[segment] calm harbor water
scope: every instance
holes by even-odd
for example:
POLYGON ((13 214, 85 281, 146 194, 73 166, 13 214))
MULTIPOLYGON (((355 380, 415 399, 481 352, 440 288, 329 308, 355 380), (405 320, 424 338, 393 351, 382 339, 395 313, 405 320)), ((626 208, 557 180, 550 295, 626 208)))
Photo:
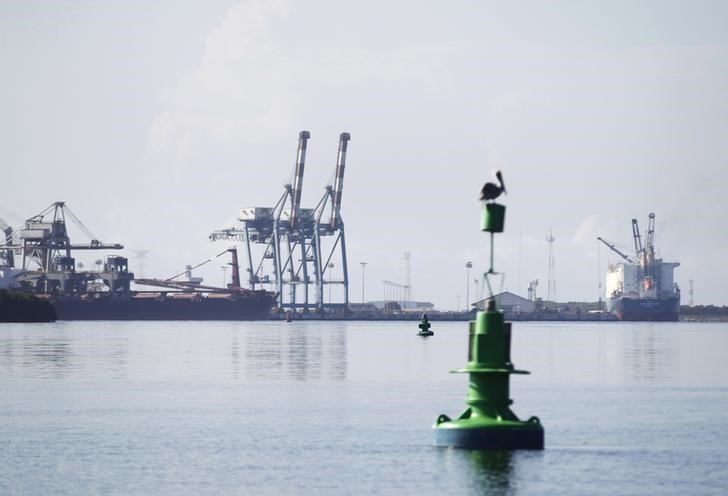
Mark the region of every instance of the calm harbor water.
POLYGON ((546 429, 546 450, 538 452, 475 452, 431 447, 431 426, 438 414, 457 415, 464 407, 467 377, 447 372, 466 364, 466 322, 433 323, 434 337, 417 338, 417 322, 307 322, 70 322, 0 325, 0 494, 125 494, 570 494, 639 495, 728 494, 728 324, 664 323, 514 323, 512 358, 517 367, 532 371, 532 375, 512 377, 513 410, 522 418, 538 414, 546 429))

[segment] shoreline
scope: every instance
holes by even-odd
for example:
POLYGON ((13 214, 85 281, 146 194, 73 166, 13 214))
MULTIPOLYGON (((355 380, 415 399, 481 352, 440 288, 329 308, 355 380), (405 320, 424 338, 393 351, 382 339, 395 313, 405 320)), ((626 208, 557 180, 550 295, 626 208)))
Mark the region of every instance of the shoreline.
MULTIPOLYGON (((311 313, 306 314, 291 313, 291 321, 361 321, 365 322, 374 321, 408 321, 413 322, 421 320, 422 313, 384 315, 380 314, 352 314, 346 315, 336 314, 332 315, 311 313)), ((602 322, 606 323, 625 322, 651 322, 649 321, 621 321, 611 314, 589 315, 553 315, 549 314, 541 315, 511 315, 505 314, 505 320, 513 322, 602 322)), ((463 322, 475 320, 475 312, 467 313, 433 313, 425 312, 430 322, 463 322)), ((679 320, 674 322, 686 322, 715 323, 728 322, 728 315, 680 315, 679 320)), ((270 320, 279 321, 286 321, 287 313, 276 313, 271 316, 270 320)), ((660 320, 653 323, 662 323, 660 320)))

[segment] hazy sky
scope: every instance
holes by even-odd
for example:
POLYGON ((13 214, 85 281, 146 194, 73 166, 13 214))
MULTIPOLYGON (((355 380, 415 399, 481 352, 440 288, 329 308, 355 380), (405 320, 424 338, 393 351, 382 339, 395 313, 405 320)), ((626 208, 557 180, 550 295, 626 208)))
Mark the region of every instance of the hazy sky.
MULTIPOLYGON (((487 267, 487 236, 479 231, 479 189, 495 169, 502 169, 508 187, 506 233, 497 239, 496 268, 506 272, 505 288, 525 295, 528 280, 540 279, 539 294, 546 295, 548 231, 553 230, 558 300, 596 300, 607 262, 618 258, 596 243, 597 234, 630 248, 632 216, 645 228, 649 212, 657 213, 656 246, 665 259, 682 263, 675 273, 687 303, 688 279, 695 279, 695 304, 728 304, 728 199, 728 2, 682 1, 442 2, 404 1, 136 1, 114 2, 4 0, 0 6, 0 108, 0 215, 13 224, 38 212, 54 201, 64 200, 100 240, 125 243, 128 257, 137 249, 150 249, 144 276, 167 277, 226 248, 206 240, 210 231, 233 223, 241 206, 273 206, 293 172, 298 131, 311 131, 303 195, 303 206, 313 207, 333 173, 339 132, 351 132, 342 211, 346 226, 353 302, 361 300, 361 261, 366 261, 366 299, 382 298, 382 280, 402 281, 402 252, 411 251, 413 297, 450 310, 466 292, 466 261, 473 260, 472 278, 487 267)), ((221 258, 199 271, 210 283, 222 283, 221 258)))

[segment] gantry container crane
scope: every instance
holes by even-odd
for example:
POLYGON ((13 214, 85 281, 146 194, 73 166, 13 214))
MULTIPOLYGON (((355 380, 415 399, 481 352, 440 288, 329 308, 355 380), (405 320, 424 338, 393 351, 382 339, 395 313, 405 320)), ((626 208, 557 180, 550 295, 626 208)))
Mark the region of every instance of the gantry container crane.
POLYGON ((274 207, 259 207, 241 208, 239 218, 243 227, 213 231, 208 238, 213 241, 239 241, 245 243, 248 266, 248 282, 251 289, 256 289, 256 285, 275 284, 278 295, 278 306, 282 308, 324 311, 324 286, 330 284, 343 285, 343 303, 325 305, 330 308, 342 307, 348 310, 348 276, 344 224, 340 211, 347 150, 350 133, 341 133, 339 143, 333 184, 326 185, 323 196, 314 209, 300 208, 307 144, 311 134, 307 131, 300 131, 293 184, 284 184, 284 192, 274 207), (340 281, 328 277, 332 258, 337 251, 340 257, 343 277, 340 281), (252 244, 264 246, 262 256, 254 263, 252 244), (313 283, 315 291, 315 303, 310 302, 309 287, 313 283), (273 280, 265 272, 266 261, 272 266, 273 280), (297 286, 303 286, 303 301, 298 302, 297 286), (330 245, 323 243, 327 237, 333 240, 330 245))

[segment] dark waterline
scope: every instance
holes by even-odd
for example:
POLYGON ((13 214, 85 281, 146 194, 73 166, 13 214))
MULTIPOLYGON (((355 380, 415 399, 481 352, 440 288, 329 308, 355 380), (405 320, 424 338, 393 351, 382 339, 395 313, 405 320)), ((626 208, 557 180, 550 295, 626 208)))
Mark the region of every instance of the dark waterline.
POLYGON ((432 448, 430 426, 439 413, 457 415, 464 407, 467 378, 447 372, 465 364, 467 325, 461 322, 436 323, 433 338, 417 338, 416 322, 309 322, 186 323, 144 322, 60 322, 52 324, 0 324, 0 494, 472 494, 723 494, 728 486, 728 372, 723 363, 728 353, 728 324, 672 324, 522 322, 514 325, 513 360, 517 366, 531 371, 533 375, 512 378, 513 410, 523 418, 538 414, 547 430, 544 452, 487 453, 432 448))

